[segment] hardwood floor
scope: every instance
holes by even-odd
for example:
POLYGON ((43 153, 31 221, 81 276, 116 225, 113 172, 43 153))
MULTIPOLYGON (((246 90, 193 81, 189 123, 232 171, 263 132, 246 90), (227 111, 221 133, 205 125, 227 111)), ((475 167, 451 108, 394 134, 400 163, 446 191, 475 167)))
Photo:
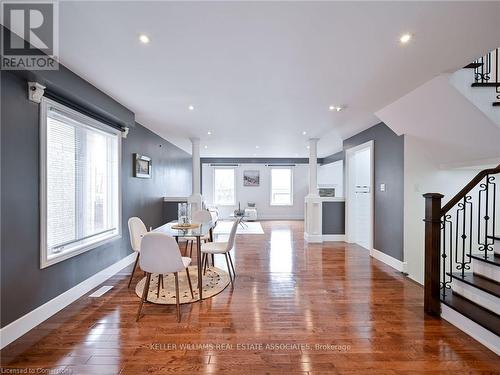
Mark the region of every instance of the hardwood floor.
MULTIPOLYGON (((261 373, 318 374, 500 373, 498 357, 486 348, 443 320, 428 317, 423 314, 423 288, 384 264, 369 257, 367 251, 357 246, 337 242, 309 245, 303 244, 303 222, 262 222, 265 235, 237 235, 234 257, 237 276, 234 291, 229 287, 211 299, 181 307, 182 323, 176 323, 175 306, 145 305, 143 318, 136 324, 135 317, 139 301, 133 287, 127 288, 130 267, 103 284, 115 287, 100 298, 83 297, 1 351, 2 370, 29 368, 44 374, 164 374, 168 373, 195 374, 261 373)), ((218 257, 215 265, 225 269, 224 257, 218 257)), ((133 286, 143 276, 137 271, 133 286)))

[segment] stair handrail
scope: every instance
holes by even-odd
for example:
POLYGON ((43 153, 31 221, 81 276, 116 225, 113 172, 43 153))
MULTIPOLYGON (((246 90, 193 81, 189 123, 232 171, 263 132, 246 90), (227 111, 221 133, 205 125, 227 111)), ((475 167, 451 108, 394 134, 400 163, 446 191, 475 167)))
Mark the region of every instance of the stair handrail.
POLYGON ((458 203, 481 181, 488 175, 496 174, 500 173, 500 164, 494 168, 486 169, 481 171, 462 189, 447 203, 441 208, 441 216, 443 216, 450 210, 458 203))
POLYGON ((445 260, 441 251, 441 230, 446 223, 449 216, 448 212, 461 202, 465 206, 469 198, 469 193, 486 177, 485 188, 489 183, 489 176, 500 173, 500 164, 494 168, 486 169, 481 171, 443 207, 441 201, 444 195, 439 193, 427 193, 423 195, 425 199, 425 246, 424 255, 425 259, 424 266, 424 309, 427 314, 435 316, 441 316, 441 292, 445 293, 446 287, 440 280, 442 264, 445 260))

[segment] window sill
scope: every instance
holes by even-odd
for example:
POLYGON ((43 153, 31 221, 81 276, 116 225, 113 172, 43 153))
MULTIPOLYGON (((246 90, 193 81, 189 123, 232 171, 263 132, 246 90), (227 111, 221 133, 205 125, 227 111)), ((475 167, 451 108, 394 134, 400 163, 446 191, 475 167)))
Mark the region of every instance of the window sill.
POLYGON ((68 251, 63 252, 59 254, 48 257, 43 258, 43 254, 40 264, 40 268, 43 269, 55 264, 63 261, 83 253, 92 250, 105 244, 115 240, 121 238, 121 233, 116 233, 118 234, 113 234, 99 240, 90 244, 85 244, 68 251))

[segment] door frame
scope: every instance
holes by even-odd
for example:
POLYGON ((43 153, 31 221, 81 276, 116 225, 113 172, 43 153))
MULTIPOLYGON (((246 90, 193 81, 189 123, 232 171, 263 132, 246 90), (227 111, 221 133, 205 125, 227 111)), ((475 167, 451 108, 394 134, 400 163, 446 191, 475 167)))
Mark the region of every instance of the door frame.
POLYGON ((370 149, 370 194, 369 192, 371 211, 369 228, 369 245, 368 249, 370 253, 372 252, 374 243, 374 203, 375 181, 374 177, 375 173, 374 169, 375 165, 374 160, 374 141, 372 140, 345 150, 345 184, 344 188, 346 201, 345 218, 345 224, 346 242, 350 243, 354 243, 353 233, 352 214, 353 207, 352 202, 354 195, 354 191, 350 187, 350 180, 352 176, 352 170, 351 172, 352 165, 351 158, 356 152, 365 149, 370 149))

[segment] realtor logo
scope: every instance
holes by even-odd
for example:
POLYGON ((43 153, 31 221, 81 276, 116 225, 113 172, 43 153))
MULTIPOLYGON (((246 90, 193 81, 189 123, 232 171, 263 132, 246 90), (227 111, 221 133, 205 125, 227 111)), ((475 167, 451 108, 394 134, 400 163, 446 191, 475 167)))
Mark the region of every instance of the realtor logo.
POLYGON ((43 1, 37 2, 1 1, 1 22, 3 26, 1 30, 1 69, 6 70, 58 70, 58 64, 57 58, 58 54, 58 11, 57 2, 43 1))

